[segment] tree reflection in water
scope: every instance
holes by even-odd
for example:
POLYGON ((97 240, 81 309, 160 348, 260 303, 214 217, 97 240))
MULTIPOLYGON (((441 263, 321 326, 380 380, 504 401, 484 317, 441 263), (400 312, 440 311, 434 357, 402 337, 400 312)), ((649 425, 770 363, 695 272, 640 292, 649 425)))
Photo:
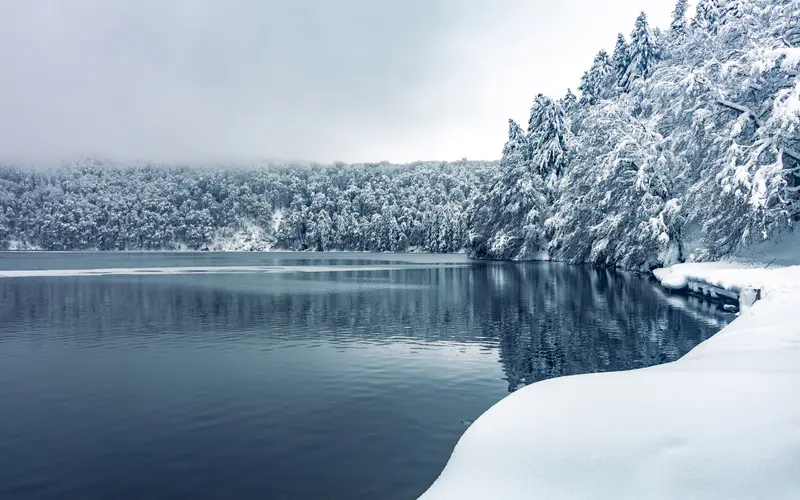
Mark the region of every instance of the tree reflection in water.
POLYGON ((441 265, 392 270, 272 274, 37 278, 3 280, 0 284, 0 323, 9 328, 43 320, 73 333, 84 342, 103 342, 122 326, 139 335, 145 344, 149 336, 185 335, 189 332, 219 331, 231 342, 250 342, 263 346, 282 342, 310 340, 335 343, 344 348, 354 343, 416 343, 422 348, 431 343, 479 343, 490 349, 497 348, 510 391, 529 383, 563 375, 637 368, 675 360, 723 326, 731 317, 712 307, 664 293, 648 278, 605 269, 549 263, 476 263, 463 266, 441 265))

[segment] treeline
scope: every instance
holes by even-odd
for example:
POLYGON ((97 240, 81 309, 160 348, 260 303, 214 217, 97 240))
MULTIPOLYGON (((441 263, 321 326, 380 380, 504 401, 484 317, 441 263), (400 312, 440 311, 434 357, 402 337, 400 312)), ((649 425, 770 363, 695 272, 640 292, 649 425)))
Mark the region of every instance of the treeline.
POLYGON ((467 210, 477 186, 481 185, 488 166, 478 162, 420 163, 400 166, 381 164, 314 166, 280 166, 208 169, 154 165, 124 166, 88 161, 52 170, 41 170, 0 167, 0 247, 16 249, 76 250, 199 249, 260 250, 272 248, 295 250, 343 250, 456 252, 464 247, 467 231, 467 210))

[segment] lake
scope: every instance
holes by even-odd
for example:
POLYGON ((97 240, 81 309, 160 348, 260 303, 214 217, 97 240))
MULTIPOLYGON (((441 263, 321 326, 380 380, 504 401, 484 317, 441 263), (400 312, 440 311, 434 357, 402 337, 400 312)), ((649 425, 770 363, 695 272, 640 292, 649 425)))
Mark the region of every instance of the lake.
POLYGON ((460 255, 327 253, 0 253, 0 497, 4 499, 219 499, 242 498, 295 499, 414 499, 435 480, 468 423, 510 392, 531 382, 564 375, 637 368, 676 360, 734 318, 701 301, 667 294, 646 277, 589 267, 558 264, 473 262, 460 255))

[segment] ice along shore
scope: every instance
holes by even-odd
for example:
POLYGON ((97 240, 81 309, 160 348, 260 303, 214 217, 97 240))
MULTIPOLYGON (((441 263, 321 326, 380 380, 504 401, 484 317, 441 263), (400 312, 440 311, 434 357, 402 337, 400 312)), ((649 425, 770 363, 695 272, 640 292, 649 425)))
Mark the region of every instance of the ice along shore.
POLYGON ((681 264, 655 273, 665 286, 673 288, 699 282, 736 293, 745 290, 760 290, 760 299, 751 307, 744 307, 736 320, 676 362, 632 371, 571 376, 535 383, 506 397, 483 414, 463 435, 440 477, 421 498, 425 500, 564 498, 664 499, 669 498, 745 498, 800 499, 800 266, 769 268, 733 263, 681 264))

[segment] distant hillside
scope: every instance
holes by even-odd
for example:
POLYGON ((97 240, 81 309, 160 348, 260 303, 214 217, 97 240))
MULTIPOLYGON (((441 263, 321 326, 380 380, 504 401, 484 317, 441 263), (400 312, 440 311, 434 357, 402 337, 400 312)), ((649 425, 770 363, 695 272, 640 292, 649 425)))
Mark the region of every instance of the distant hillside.
POLYGON ((53 170, 35 170, 0 166, 0 247, 14 249, 79 250, 118 250, 157 249, 262 250, 274 248, 293 250, 343 250, 456 252, 465 246, 468 206, 490 165, 477 162, 303 166, 201 169, 153 165, 123 166, 89 161, 53 170))

